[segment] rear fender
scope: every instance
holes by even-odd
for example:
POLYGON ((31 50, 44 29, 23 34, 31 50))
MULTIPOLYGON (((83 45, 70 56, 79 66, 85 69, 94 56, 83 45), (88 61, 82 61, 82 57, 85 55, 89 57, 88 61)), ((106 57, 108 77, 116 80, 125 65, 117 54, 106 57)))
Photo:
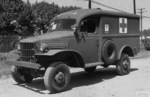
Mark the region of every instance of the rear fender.
POLYGON ((120 59, 123 52, 124 53, 128 55, 128 56, 133 57, 134 56, 134 52, 130 46, 126 45, 124 45, 120 50, 118 54, 117 60, 118 59, 120 59))

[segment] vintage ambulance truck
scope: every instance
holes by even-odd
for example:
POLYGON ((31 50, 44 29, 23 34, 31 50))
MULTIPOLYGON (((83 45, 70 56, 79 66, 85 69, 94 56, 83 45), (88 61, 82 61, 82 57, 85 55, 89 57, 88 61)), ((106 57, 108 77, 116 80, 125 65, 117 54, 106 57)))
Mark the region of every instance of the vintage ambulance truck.
POLYGON ((23 83, 27 83, 31 82, 35 78, 40 77, 44 77, 44 82, 45 86, 51 93, 64 91, 69 84, 71 76, 70 72, 69 67, 74 67, 83 68, 86 72, 91 73, 95 70, 97 66, 107 67, 110 65, 116 65, 116 71, 121 75, 127 75, 130 71, 130 61, 129 57, 133 57, 138 54, 140 50, 139 41, 139 35, 140 37, 139 28, 139 16, 133 14, 107 11, 99 9, 78 9, 80 10, 75 10, 63 13, 53 18, 50 23, 49 30, 45 34, 28 38, 21 40, 18 46, 19 58, 15 61, 6 60, 6 64, 13 65, 11 70, 12 72, 12 76, 16 82, 20 84, 23 83))

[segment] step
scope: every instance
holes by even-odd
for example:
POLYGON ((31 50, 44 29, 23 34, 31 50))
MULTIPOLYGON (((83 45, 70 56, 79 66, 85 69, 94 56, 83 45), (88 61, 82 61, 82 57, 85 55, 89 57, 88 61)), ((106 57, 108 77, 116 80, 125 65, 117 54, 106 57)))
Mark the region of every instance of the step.
POLYGON ((85 68, 94 67, 94 66, 103 65, 105 63, 101 62, 95 62, 93 63, 89 63, 85 64, 85 68))

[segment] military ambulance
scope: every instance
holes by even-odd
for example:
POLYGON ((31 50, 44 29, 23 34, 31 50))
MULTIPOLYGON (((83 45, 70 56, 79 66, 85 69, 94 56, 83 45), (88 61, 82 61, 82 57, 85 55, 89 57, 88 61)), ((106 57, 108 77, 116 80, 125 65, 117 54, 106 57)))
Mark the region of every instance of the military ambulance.
POLYGON ((80 10, 75 10, 63 13, 57 16, 52 19, 49 26, 49 30, 45 34, 28 38, 21 40, 18 46, 18 50, 19 56, 18 60, 14 61, 7 60, 5 64, 13 65, 11 71, 12 69, 12 76, 16 82, 20 84, 23 83, 27 83, 32 82, 33 78, 42 77, 44 78, 44 82, 45 86, 51 93, 60 92, 66 90, 69 84, 71 76, 69 67, 82 68, 88 73, 94 72, 97 66, 107 67, 111 65, 116 65, 116 71, 121 75, 127 75, 130 71, 130 58, 128 57, 133 57, 138 54, 140 50, 139 41, 139 35, 140 37, 139 28, 139 16, 133 14, 117 12, 107 11, 99 9, 78 9, 80 10))

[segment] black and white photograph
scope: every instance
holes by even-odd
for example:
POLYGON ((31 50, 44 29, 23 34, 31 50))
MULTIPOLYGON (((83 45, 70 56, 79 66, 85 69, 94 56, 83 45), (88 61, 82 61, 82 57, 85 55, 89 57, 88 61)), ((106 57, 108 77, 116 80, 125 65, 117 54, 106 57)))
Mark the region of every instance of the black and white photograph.
POLYGON ((0 97, 150 97, 150 9, 150 0, 0 0, 0 97))

